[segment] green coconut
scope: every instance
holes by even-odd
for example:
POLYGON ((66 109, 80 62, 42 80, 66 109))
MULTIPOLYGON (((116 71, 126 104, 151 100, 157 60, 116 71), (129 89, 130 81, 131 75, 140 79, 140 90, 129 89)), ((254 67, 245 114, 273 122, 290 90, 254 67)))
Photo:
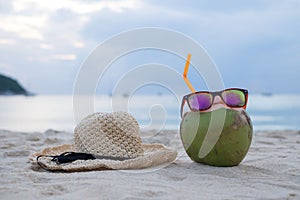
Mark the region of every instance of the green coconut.
POLYGON ((193 161, 215 166, 236 166, 243 160, 249 150, 252 139, 253 129, 252 123, 248 114, 243 110, 236 110, 225 108, 221 108, 208 112, 187 112, 184 116, 180 125, 180 132, 183 145, 188 155, 193 161))

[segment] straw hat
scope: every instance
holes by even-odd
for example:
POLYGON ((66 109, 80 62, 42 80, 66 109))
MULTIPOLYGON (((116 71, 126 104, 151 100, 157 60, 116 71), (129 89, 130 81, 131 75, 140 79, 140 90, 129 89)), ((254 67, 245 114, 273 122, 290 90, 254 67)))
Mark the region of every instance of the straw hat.
POLYGON ((54 156, 59 155, 65 152, 76 152, 92 154, 96 159, 88 160, 78 160, 68 163, 58 164, 49 157, 39 157, 39 165, 46 169, 53 171, 85 171, 111 169, 140 169, 162 164, 169 163, 176 159, 177 153, 175 150, 168 149, 160 144, 143 144, 139 134, 139 126, 136 120, 129 114, 125 112, 115 112, 113 113, 95 113, 86 117, 77 125, 74 131, 74 144, 66 144, 54 147, 45 148, 40 152, 35 153, 30 156, 29 159, 32 163, 37 163, 36 158, 41 155, 54 156), (122 158, 120 159, 108 159, 108 157, 113 158, 122 158))

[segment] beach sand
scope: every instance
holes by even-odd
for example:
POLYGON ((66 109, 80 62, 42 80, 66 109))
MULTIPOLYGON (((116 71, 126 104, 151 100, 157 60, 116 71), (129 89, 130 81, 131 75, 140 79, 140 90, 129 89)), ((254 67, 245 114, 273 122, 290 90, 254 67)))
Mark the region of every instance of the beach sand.
POLYGON ((143 142, 152 143, 156 142, 163 143, 168 147, 178 150, 178 156, 175 162, 166 166, 161 166, 143 170, 136 170, 118 171, 112 170, 69 173, 58 173, 48 172, 32 166, 28 161, 28 156, 46 147, 73 142, 73 134, 71 133, 49 130, 44 133, 37 132, 31 133, 15 132, 0 130, 0 137, 1 160, 0 169, 0 199, 110 199, 300 199, 300 131, 267 131, 255 132, 249 153, 240 165, 235 167, 213 167, 193 162, 185 154, 177 131, 150 131, 142 133, 143 142))

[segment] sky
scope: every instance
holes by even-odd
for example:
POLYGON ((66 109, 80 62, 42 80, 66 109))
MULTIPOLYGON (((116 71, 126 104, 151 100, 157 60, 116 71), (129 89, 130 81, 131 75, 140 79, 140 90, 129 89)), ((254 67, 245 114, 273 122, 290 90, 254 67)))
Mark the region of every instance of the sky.
MULTIPOLYGON (((198 1, 121 0, 117 1, 75 0, 14 0, 8 1, 0 0, 0 73, 16 78, 23 86, 32 92, 40 94, 72 94, 75 81, 81 66, 93 50, 100 44, 113 36, 129 30, 146 27, 157 27, 177 31, 191 38, 200 44, 207 52, 218 68, 226 87, 243 87, 254 93, 268 92, 273 93, 300 93, 299 79, 300 69, 300 0, 247 0, 242 2, 237 0, 221 1, 198 1)), ((135 66, 150 63, 164 64, 179 70, 178 66, 183 66, 185 61, 169 53, 156 50, 142 50, 123 57, 113 64, 111 71, 101 82, 102 86, 97 92, 109 94, 122 75, 135 66)), ((197 88, 201 87, 201 77, 191 74, 190 79, 197 88)), ((144 88, 145 92, 160 92, 161 89, 155 87, 144 88)), ((141 74, 138 78, 142 79, 150 74, 141 74)))

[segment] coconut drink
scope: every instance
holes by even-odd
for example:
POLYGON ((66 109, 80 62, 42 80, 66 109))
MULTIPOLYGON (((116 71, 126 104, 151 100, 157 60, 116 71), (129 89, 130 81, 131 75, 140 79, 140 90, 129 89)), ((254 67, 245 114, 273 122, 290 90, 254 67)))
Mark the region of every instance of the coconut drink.
POLYGON ((249 149, 252 139, 253 127, 249 115, 243 110, 237 110, 226 108, 221 108, 207 112, 187 112, 182 119, 180 126, 180 133, 182 142, 186 152, 193 161, 215 166, 236 166, 244 159, 249 149), (217 129, 216 126, 220 126, 217 129))
POLYGON ((190 83, 186 76, 188 71, 189 61, 191 56, 189 53, 184 72, 183 77, 192 92, 192 93, 184 96, 182 100, 181 111, 182 121, 181 119, 180 130, 181 140, 187 154, 193 161, 214 166, 236 166, 244 159, 250 147, 253 133, 253 128, 250 116, 246 113, 246 108, 248 97, 248 90, 239 88, 233 88, 217 91, 200 91, 196 92, 190 83), (187 104, 190 110, 189 112, 183 113, 183 107, 187 104))

